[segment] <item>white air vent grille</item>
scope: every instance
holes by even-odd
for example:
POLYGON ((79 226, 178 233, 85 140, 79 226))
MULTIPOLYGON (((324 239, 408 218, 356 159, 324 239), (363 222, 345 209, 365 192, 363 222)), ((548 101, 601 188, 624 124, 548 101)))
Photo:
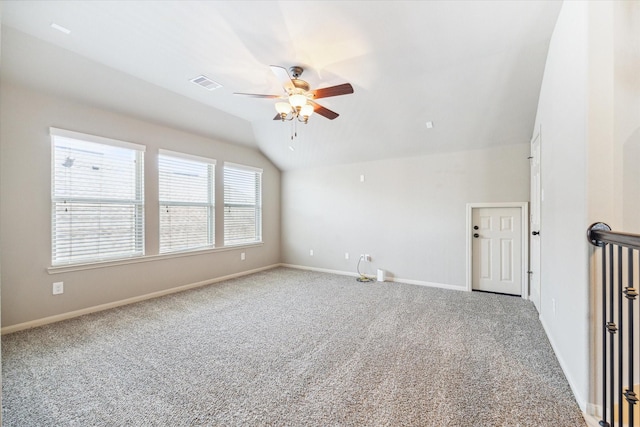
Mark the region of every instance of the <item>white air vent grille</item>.
POLYGON ((223 86, 203 75, 199 76, 189 80, 193 83, 205 88, 205 89, 210 90, 214 90, 223 86))

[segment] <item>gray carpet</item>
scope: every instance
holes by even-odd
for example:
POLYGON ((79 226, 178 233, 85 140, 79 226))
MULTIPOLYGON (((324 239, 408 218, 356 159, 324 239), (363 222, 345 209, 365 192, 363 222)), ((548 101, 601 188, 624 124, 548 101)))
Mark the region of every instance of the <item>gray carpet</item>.
POLYGON ((531 303, 516 297, 451 291, 393 283, 356 283, 355 278, 280 268, 237 279, 2 337, 2 407, 4 426, 491 426, 586 426, 531 303))

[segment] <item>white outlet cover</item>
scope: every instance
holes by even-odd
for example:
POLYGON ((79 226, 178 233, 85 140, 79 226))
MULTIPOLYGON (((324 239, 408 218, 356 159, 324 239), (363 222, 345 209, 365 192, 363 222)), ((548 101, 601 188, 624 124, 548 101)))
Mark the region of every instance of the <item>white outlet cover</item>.
POLYGON ((309 254, 311 256, 315 255, 314 254, 314 253, 313 249, 310 249, 309 254))
POLYGON ((53 295, 58 295, 63 293, 64 291, 64 287, 63 282, 54 282, 52 287, 52 291, 53 295))
POLYGON ((240 256, 240 258, 243 262, 246 258, 245 254, 243 251, 240 256))

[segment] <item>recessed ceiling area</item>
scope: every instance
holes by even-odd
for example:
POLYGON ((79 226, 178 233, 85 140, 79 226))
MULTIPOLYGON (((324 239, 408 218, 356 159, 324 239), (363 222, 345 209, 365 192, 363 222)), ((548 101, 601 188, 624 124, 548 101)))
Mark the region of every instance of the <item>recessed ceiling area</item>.
POLYGON ((531 137, 549 40, 559 12, 561 1, 382 1, 300 2, 278 1, 249 2, 235 1, 195 2, 167 1, 88 2, 42 1, 2 1, 2 78, 70 97, 97 106, 229 142, 256 147, 283 170, 465 150, 528 142, 531 137), (351 82, 354 94, 323 99, 322 105, 341 114, 333 121, 314 114, 307 124, 297 123, 298 138, 291 140, 292 123, 274 120, 276 100, 240 97, 233 92, 280 94, 284 91, 268 66, 303 66, 305 80, 315 89, 351 82), (222 85, 214 90, 204 90, 189 80, 202 75, 222 85))

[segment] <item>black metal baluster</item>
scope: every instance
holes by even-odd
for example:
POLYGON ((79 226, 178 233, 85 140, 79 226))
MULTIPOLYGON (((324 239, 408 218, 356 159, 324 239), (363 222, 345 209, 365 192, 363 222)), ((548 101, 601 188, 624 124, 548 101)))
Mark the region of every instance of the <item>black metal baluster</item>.
POLYGON ((617 381, 618 395, 618 425, 622 427, 623 413, 623 347, 624 343, 623 338, 624 334, 623 329, 623 262, 622 247, 617 244, 617 267, 618 311, 618 344, 617 348, 618 352, 618 377, 617 381))
POLYGON ((611 243, 609 247, 609 321, 608 326, 610 335, 609 336, 609 353, 610 355, 609 359, 610 381, 610 409, 609 413, 611 418, 611 424, 614 425, 614 415, 615 411, 614 405, 615 387, 614 354, 614 334, 616 330, 616 326, 613 321, 614 311, 615 292, 614 271, 614 255, 613 246, 611 243))
POLYGON ((625 295, 628 301, 628 359, 628 387, 624 394, 628 404, 628 414, 629 426, 634 426, 634 412, 635 404, 637 404, 638 398, 635 393, 633 386, 634 382, 634 326, 634 311, 633 304, 638 294, 633 285, 633 250, 629 248, 628 251, 628 285, 625 289, 625 295))
POLYGON ((606 245, 603 245, 602 252, 602 331, 602 376, 603 380, 602 385, 602 419, 599 424, 603 427, 609 427, 609 423, 607 421, 607 347, 606 343, 607 341, 607 288, 607 256, 606 245))

